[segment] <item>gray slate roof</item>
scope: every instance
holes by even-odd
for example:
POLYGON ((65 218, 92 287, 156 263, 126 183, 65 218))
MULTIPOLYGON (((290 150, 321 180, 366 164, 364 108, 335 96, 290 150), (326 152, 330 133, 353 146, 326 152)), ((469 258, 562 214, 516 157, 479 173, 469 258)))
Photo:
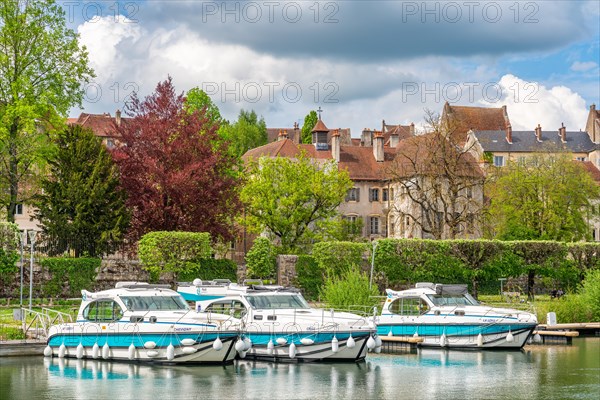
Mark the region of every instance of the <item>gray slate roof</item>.
POLYGON ((600 150, 600 144, 594 144, 586 131, 566 131, 566 143, 562 143, 557 131, 542 131, 542 141, 538 142, 534 131, 512 131, 512 144, 507 143, 505 130, 494 130, 492 131, 475 131, 475 135, 482 147, 484 151, 495 152, 538 152, 543 151, 552 146, 558 146, 573 153, 588 153, 596 150, 600 150))

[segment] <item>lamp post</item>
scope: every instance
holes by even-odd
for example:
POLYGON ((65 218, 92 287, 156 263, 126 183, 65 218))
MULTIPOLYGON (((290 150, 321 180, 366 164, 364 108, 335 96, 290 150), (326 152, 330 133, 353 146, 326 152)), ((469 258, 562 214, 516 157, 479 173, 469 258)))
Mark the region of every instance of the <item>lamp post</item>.
POLYGON ((500 278, 498 279, 500 282, 500 287, 501 289, 500 292, 501 297, 503 293, 503 282, 507 280, 507 278, 500 278))
POLYGON ((33 272, 34 252, 34 248, 37 231, 32 230, 28 232, 29 237, 31 246, 30 257, 30 278, 29 299, 29 310, 33 309, 32 308, 32 298, 33 276, 33 272))
POLYGON ((373 274, 374 268, 375 254, 378 243, 378 241, 374 240, 372 243, 373 246, 372 251, 372 258, 370 274, 369 289, 370 291, 372 287, 372 285, 373 274))
POLYGON ((26 243, 27 239, 27 231, 23 229, 23 233, 22 231, 19 236, 20 244, 20 257, 21 255, 20 262, 20 307, 24 306, 23 305, 23 292, 24 270, 24 247, 26 243))

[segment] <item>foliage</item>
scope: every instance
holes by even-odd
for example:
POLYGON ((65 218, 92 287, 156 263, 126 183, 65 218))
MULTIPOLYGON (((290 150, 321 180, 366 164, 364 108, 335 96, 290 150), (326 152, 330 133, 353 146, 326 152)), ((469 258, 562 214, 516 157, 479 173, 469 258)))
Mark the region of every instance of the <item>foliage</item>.
POLYGON ((305 117, 303 125, 301 129, 301 143, 308 144, 312 144, 312 130, 318 121, 318 117, 316 111, 312 110, 305 117))
POLYGON ((172 272, 179 273, 187 268, 189 264, 196 262, 201 259, 211 256, 210 233, 184 232, 172 232, 158 231, 145 234, 140 240, 138 244, 138 254, 140 261, 145 269, 149 271, 153 280, 157 279, 163 272, 172 272))
POLYGON ((299 255, 296 264, 296 276, 294 284, 302 288, 304 297, 308 300, 315 300, 317 299, 324 280, 324 270, 320 268, 314 257, 307 255, 299 255))
POLYGON ((146 232, 180 230, 196 232, 209 232, 213 237, 232 240, 233 221, 240 208, 238 194, 239 180, 230 174, 237 161, 227 151, 226 144, 218 140, 216 124, 211 123, 210 118, 201 111, 189 114, 184 107, 184 97, 176 94, 170 77, 157 85, 156 91, 142 101, 134 94, 131 101, 126 107, 126 112, 133 117, 127 124, 121 124, 118 128, 123 145, 115 149, 113 155, 120 168, 122 185, 128 195, 127 205, 132 211, 131 228, 128 236, 133 243, 146 232))
POLYGON ((234 261, 227 259, 202 258, 193 262, 187 262, 177 276, 178 281, 184 282, 192 282, 194 279, 199 278, 203 280, 222 279, 228 279, 233 282, 237 281, 237 266, 234 261))
POLYGON ((365 265, 363 258, 371 244, 363 243, 341 242, 321 242, 315 244, 313 250, 313 256, 319 267, 322 271, 326 271, 330 276, 339 276, 345 274, 351 266, 360 266, 365 265))
POLYGON ((535 308, 539 323, 547 323, 547 314, 550 312, 555 312, 557 321, 559 323, 572 323, 595 322, 588 306, 585 302, 581 295, 573 293, 568 293, 559 299, 544 302, 536 301, 535 304, 535 308))
POLYGON ((268 140, 267 133, 266 122, 262 117, 259 119, 255 111, 246 111, 242 109, 239 114, 238 119, 234 124, 226 124, 222 125, 218 132, 220 137, 228 143, 230 154, 237 158, 239 158, 249 150, 266 144, 268 140))
POLYGON ((219 125, 224 121, 217 106, 213 102, 211 98, 202 90, 197 87, 194 87, 187 92, 185 99, 184 107, 187 112, 192 113, 196 111, 207 118, 210 125, 219 125))
POLYGON ((277 251, 271 240, 265 237, 258 237, 251 248, 246 255, 245 259, 247 268, 247 276, 250 278, 274 278, 276 274, 276 263, 277 251))
POLYGON ((550 153, 528 157, 525 161, 510 163, 505 167, 499 169, 496 176, 493 175, 488 186, 492 200, 489 211, 492 224, 498 238, 504 240, 522 240, 527 239, 569 241, 576 241, 590 238, 590 230, 588 226, 588 214, 591 202, 600 199, 600 188, 579 163, 572 161, 572 155, 565 153, 550 153))
POLYGON ((41 259, 40 263, 42 267, 46 269, 51 277, 49 281, 45 282, 43 286, 43 292, 45 296, 61 297, 78 297, 82 289, 90 290, 95 281, 97 275, 97 271, 101 264, 100 258, 86 258, 82 257, 78 258, 58 257, 41 259))
POLYGON ((17 250, 19 246, 19 230, 17 224, 6 222, 0 222, 0 276, 17 271, 16 262, 18 259, 18 254, 17 250))
POLYGON ((343 275, 339 276, 333 275, 329 275, 325 281, 322 290, 321 296, 327 307, 338 309, 354 310, 358 309, 367 312, 375 306, 379 304, 379 293, 375 285, 369 290, 369 277, 366 273, 362 273, 359 268, 355 266, 350 266, 343 275))
POLYGON ((590 311, 591 317, 591 321, 595 322, 600 321, 600 269, 595 269, 587 272, 583 284, 580 290, 580 295, 584 304, 586 304, 590 311))
POLYGON ((94 75, 88 64, 88 56, 85 47, 80 47, 77 34, 71 29, 67 28, 64 9, 53 0, 2 0, 0 4, 0 204, 6 207, 8 221, 14 222, 15 207, 19 203, 27 202, 31 193, 36 191, 36 179, 44 174, 43 155, 51 148, 45 129, 60 125, 70 108, 75 105, 81 105, 84 93, 83 84, 89 82, 94 75))
POLYGON ((72 249, 76 257, 86 254, 93 257, 112 252, 123 239, 129 222, 129 214, 125 206, 125 193, 119 187, 119 178, 118 169, 106 149, 92 131, 78 126, 70 126, 59 133, 56 139, 56 150, 49 159, 50 175, 42 179, 41 184, 43 191, 36 199, 37 212, 36 217, 43 227, 43 232, 52 238, 50 254, 59 254, 72 249))
POLYGON ((342 216, 336 216, 332 218, 320 221, 316 223, 313 237, 315 242, 328 241, 344 241, 357 242, 363 240, 365 240, 362 235, 364 224, 363 218, 356 218, 356 220, 352 221, 342 216))
POLYGON ((345 197, 347 191, 353 185, 346 171, 339 171, 336 163, 332 161, 317 163, 304 154, 300 154, 296 159, 281 157, 272 158, 264 157, 257 160, 250 160, 248 167, 248 180, 241 193, 242 200, 246 206, 246 218, 244 222, 252 229, 259 232, 266 230, 279 238, 284 252, 296 252, 307 237, 309 232, 317 221, 330 218, 337 214, 337 209, 345 197))

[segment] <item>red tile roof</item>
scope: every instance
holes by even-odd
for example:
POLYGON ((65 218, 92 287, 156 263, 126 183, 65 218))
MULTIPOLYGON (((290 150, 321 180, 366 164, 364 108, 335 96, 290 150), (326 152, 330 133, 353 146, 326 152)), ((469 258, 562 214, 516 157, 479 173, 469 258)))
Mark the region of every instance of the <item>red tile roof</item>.
MULTIPOLYGON (((117 137, 121 135, 117 131, 116 118, 111 116, 109 113, 99 114, 93 114, 81 113, 79 117, 75 121, 71 122, 72 118, 67 121, 70 123, 80 125, 83 127, 91 129, 95 135, 102 137, 117 137)), ((131 118, 121 117, 121 123, 127 123, 131 118)))
POLYGON ((584 168, 590 175, 595 182, 600 185, 600 171, 592 162, 588 161, 583 161, 582 164, 584 168))
POLYGON ((311 132, 328 132, 329 130, 325 125, 321 119, 319 119, 314 127, 311 132))
POLYGON ((459 144, 464 144, 468 138, 466 134, 469 130, 480 131, 504 130, 509 122, 507 114, 505 118, 505 109, 501 107, 499 108, 492 108, 465 106, 452 106, 446 103, 443 110, 442 119, 446 128, 449 130, 455 142, 459 144))

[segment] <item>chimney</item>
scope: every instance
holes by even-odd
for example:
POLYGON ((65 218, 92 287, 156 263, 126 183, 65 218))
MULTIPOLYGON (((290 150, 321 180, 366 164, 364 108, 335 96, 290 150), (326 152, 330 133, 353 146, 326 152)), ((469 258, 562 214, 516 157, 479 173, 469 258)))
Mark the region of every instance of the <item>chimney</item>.
POLYGON ((382 133, 386 131, 386 127, 385 120, 382 120, 382 129, 381 131, 382 133))
POLYGON ((374 157, 377 162, 383 162, 384 160, 384 137, 382 133, 380 132, 375 131, 373 147, 373 151, 374 157))
POLYGON ((563 143, 566 143, 566 127, 564 127, 564 123, 561 123, 561 128, 559 128, 559 135, 563 143))
POLYGON ((538 142, 541 142, 542 140, 542 129, 539 123, 538 125, 535 129, 535 135, 538 142))
POLYGON ((331 137, 331 144, 332 158, 337 162, 341 161, 340 160, 340 138, 339 129, 335 129, 332 134, 331 137))
POLYGON ((298 122, 294 122, 294 129, 293 127, 294 132, 292 138, 292 140, 297 142, 297 144, 300 144, 301 142, 301 135, 299 131, 299 126, 298 122))
POLYGON ((409 131, 411 136, 415 136, 415 127, 414 123, 411 123, 410 126, 409 131))
POLYGON ((115 115, 115 121, 117 126, 120 126, 121 124, 121 111, 118 109, 117 108, 115 115))
POLYGON ((510 123, 506 125, 506 139, 509 144, 512 144, 512 127, 510 123))
POLYGON ((399 135, 398 131, 399 127, 395 128, 390 132, 389 141, 389 146, 392 148, 398 147, 397 146, 399 142, 399 135))
POLYGON ((371 147, 373 144, 373 132, 366 128, 362 131, 361 139, 362 145, 365 147, 371 147))

